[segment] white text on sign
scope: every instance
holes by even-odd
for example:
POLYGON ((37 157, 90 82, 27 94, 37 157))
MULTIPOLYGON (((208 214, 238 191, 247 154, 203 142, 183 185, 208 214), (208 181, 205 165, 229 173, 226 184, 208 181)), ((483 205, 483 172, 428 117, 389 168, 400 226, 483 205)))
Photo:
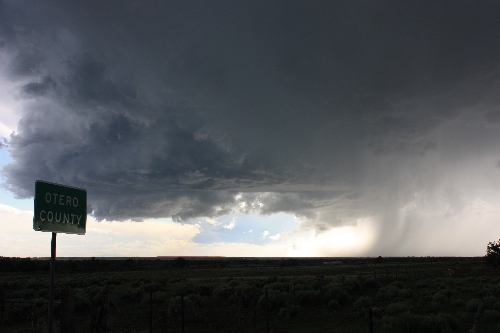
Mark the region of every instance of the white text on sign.
POLYGON ((45 195, 45 199, 46 203, 50 203, 57 204, 64 206, 78 207, 78 198, 76 197, 66 196, 61 194, 51 193, 47 192, 45 195))
POLYGON ((43 210, 41 211, 40 212, 40 220, 43 222, 47 221, 50 222, 64 223, 73 224, 78 224, 79 226, 82 215, 70 214, 48 211, 43 210))

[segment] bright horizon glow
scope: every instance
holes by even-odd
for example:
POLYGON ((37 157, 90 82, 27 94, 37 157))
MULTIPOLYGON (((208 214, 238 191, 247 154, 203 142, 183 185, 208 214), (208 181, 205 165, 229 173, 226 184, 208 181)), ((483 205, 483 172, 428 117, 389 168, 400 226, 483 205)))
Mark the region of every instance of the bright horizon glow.
MULTIPOLYGON (((359 230, 352 226, 339 228, 317 235, 312 231, 285 232, 271 237, 272 241, 264 245, 244 243, 224 242, 205 244, 196 243, 192 239, 201 232, 199 224, 180 224, 168 219, 152 219, 141 222, 126 221, 122 222, 98 222, 91 216, 87 217, 87 235, 74 235, 59 233, 58 238, 58 257, 139 257, 174 256, 215 256, 238 257, 303 257, 332 256, 327 254, 321 255, 325 249, 338 250, 338 256, 347 256, 360 255, 370 244, 373 235, 369 227, 359 230)), ((50 232, 37 232, 32 229, 32 211, 21 210, 7 205, 0 204, 0 219, 7 222, 0 233, 0 252, 6 257, 50 257, 50 232)), ((359 224, 364 227, 368 226, 365 220, 359 224)))
MULTIPOLYGON (((174 222, 170 219, 151 219, 140 222, 125 221, 121 222, 96 221, 92 216, 87 216, 87 235, 72 235, 60 233, 58 237, 58 257, 145 257, 168 256, 215 256, 238 257, 321 257, 392 256, 388 253, 378 253, 370 251, 376 240, 376 221, 370 218, 359 219, 356 226, 345 226, 329 230, 318 234, 312 230, 292 230, 271 237, 272 241, 264 245, 236 242, 219 242, 207 244, 196 243, 193 239, 200 233, 200 226, 196 224, 182 224, 174 222)), ((6 257, 50 257, 50 232, 37 232, 32 229, 32 211, 21 210, 7 205, 0 204, 0 220, 5 221, 0 232, 0 253, 6 257)), ((422 234, 422 238, 432 246, 423 247, 421 253, 412 253, 411 248, 416 245, 414 241, 405 244, 403 256, 483 256, 482 249, 486 244, 479 243, 485 234, 474 232, 474 227, 453 218, 436 233, 430 235, 422 234), (442 246, 435 245, 452 225, 462 228, 467 234, 455 240, 466 244, 461 252, 457 253, 450 250, 448 243, 444 242, 442 246), (465 243, 469 239, 473 243, 465 243)), ((466 215, 477 215, 477 208, 484 212, 484 219, 480 223, 486 223, 493 228, 496 224, 495 218, 498 209, 478 200, 474 205, 467 210, 466 215)), ((437 217, 436 213, 429 213, 425 219, 426 223, 432 223, 432 219, 437 217)))

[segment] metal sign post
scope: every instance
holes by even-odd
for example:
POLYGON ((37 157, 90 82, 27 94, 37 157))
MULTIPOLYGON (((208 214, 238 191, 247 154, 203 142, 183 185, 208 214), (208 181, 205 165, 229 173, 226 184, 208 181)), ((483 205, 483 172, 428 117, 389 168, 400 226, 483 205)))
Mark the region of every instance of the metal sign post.
POLYGON ((58 232, 73 234, 85 235, 86 229, 87 207, 87 195, 86 190, 52 183, 39 180, 35 182, 34 218, 33 219, 33 228, 35 231, 52 232, 49 285, 48 322, 48 333, 52 333, 53 329, 54 282, 55 274, 56 244, 56 237, 58 232))
POLYGON ((56 247, 56 239, 57 233, 53 232, 52 231, 51 248, 50 270, 49 285, 49 293, 48 316, 48 333, 52 333, 53 325, 53 315, 54 293, 54 283, 55 269, 56 247))

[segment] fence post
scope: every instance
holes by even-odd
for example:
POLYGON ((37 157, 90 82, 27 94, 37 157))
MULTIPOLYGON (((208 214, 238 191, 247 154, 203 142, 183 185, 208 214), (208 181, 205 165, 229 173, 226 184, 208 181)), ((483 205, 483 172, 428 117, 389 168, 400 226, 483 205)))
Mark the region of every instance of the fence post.
POLYGON ((370 306, 369 311, 369 333, 373 333, 373 322, 372 309, 370 306))
POLYGON ((110 285, 106 284, 103 299, 93 306, 97 306, 97 310, 91 309, 90 333, 108 333, 109 331, 108 325, 109 303, 110 302, 109 295, 109 286, 110 285))
POLYGON ((253 315, 252 322, 252 331, 253 333, 257 333, 257 299, 254 293, 252 301, 252 311, 253 315))
POLYGON ((266 307, 266 332, 269 333, 269 315, 268 298, 268 290, 265 291, 266 307))
POLYGON ((185 296, 181 295, 181 332, 184 333, 185 333, 184 322, 184 297, 185 296))
POLYGON ((150 290, 150 318, 149 327, 150 333, 154 332, 153 331, 152 325, 153 321, 153 314, 152 316, 153 309, 152 294, 153 292, 151 288, 150 290))
POLYGON ((3 327, 4 319, 5 306, 6 294, 6 290, 4 289, 0 289, 0 333, 4 333, 3 327))
POLYGON ((480 303, 476 312, 474 319, 473 325, 471 329, 470 328, 469 333, 477 333, 477 327, 479 320, 479 318, 481 314, 483 307, 483 303, 480 303))
POLYGON ((167 333, 167 326, 168 312, 166 309, 162 309, 160 316, 161 328, 161 333, 167 333))
POLYGON ((388 277, 389 271, 388 273, 388 268, 386 268, 386 284, 388 284, 389 280, 389 275, 388 277))
POLYGON ((243 300, 241 294, 237 291, 236 290, 235 296, 237 316, 237 320, 238 332, 244 332, 244 319, 243 304, 243 300))
MULTIPOLYGON (((324 304, 325 300, 324 298, 326 290, 325 292, 325 281, 323 278, 321 281, 321 287, 320 291, 321 295, 321 304, 324 304)), ((294 290, 294 287, 293 288, 294 290)))
POLYGON ((75 307, 74 296, 74 290, 70 288, 61 290, 61 306, 60 333, 74 333, 74 311, 75 307))
POLYGON ((291 303, 292 289, 292 285, 290 282, 288 296, 287 301, 287 305, 286 318, 289 319, 290 319, 291 315, 291 303))
POLYGON ((89 332, 91 333, 95 333, 97 329, 97 317, 99 312, 99 308, 96 310, 94 306, 94 304, 93 303, 91 308, 90 315, 90 327, 89 332))

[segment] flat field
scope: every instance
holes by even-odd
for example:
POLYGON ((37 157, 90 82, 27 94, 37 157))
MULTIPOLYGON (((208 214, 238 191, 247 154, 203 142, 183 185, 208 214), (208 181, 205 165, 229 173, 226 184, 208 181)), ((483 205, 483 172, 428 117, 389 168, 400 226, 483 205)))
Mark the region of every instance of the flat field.
MULTIPOLYGON (((486 269, 482 258, 373 258, 315 259, 256 259, 228 258, 198 260, 181 259, 167 260, 101 260, 97 259, 58 261, 56 265, 56 299, 60 298, 61 290, 71 288, 75 295, 75 332, 157 332, 261 332, 306 332, 370 332, 369 308, 372 312, 373 332, 468 332, 472 326, 479 305, 483 304, 477 332, 500 332, 500 275, 495 271, 486 269), (323 264, 342 259, 342 264, 323 264)), ((46 300, 48 296, 48 261, 0 258, 0 289, 6 290, 6 300, 46 300)), ((5 303, 4 328, 6 332, 46 332, 47 306, 16 303, 5 303)), ((57 304, 55 309, 56 333, 61 310, 57 304)))

